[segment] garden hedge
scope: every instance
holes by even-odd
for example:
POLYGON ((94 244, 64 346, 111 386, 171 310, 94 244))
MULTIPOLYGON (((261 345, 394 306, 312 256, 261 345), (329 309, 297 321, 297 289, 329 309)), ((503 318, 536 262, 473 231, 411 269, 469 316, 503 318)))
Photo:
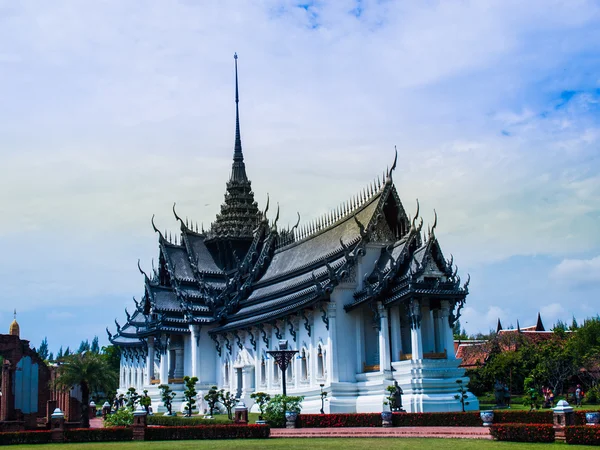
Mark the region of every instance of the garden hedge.
POLYGON ((266 425, 209 425, 205 426, 158 426, 148 427, 145 431, 145 441, 175 440, 183 440, 218 439, 257 438, 255 439, 268 438, 270 435, 270 427, 266 425))
MULTIPOLYGON (((147 423, 150 427, 151 425, 164 426, 188 426, 211 425, 215 425, 215 420, 205 419, 198 417, 169 416, 160 415, 147 415, 147 423)), ((218 425, 229 425, 227 424, 220 424, 218 425)))
POLYGON ((109 427, 105 428, 81 428, 65 430, 64 435, 64 441, 72 443, 95 442, 125 441, 129 441, 133 439, 133 431, 131 427, 109 427))
POLYGON ((494 423, 509 423, 532 424, 553 424, 553 410, 537 411, 521 411, 499 410, 494 410, 494 423))
POLYGON ((51 436, 52 432, 47 430, 41 431, 31 431, 9 432, 4 432, 0 433, 0 445, 27 444, 42 444, 51 442, 51 436))
POLYGON ((495 440, 502 441, 529 442, 553 443, 555 439, 555 434, 553 425, 549 424, 509 424, 493 424, 490 428, 490 433, 495 440))
POLYGON ((579 426, 569 426, 565 427, 565 434, 567 444, 586 445, 600 445, 600 426, 591 426, 581 425, 579 426))

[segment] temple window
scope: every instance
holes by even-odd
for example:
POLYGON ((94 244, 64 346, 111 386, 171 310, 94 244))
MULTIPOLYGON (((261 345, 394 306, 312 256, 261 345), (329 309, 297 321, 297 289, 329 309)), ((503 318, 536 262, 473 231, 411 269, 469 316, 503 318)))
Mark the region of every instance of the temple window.
POLYGON ((266 366, 264 357, 261 358, 260 377, 260 381, 261 385, 265 385, 266 383, 266 366))
POLYGON ((279 376, 280 370, 277 361, 274 360, 273 363, 273 377, 274 383, 278 383, 279 381, 279 376))
POLYGON ((305 349, 303 349, 301 355, 301 380, 306 381, 308 378, 308 363, 305 349))
POLYGON ((319 345, 317 351, 318 349, 317 358, 317 377, 322 379, 323 377, 324 379, 324 358, 322 349, 321 345, 319 345))

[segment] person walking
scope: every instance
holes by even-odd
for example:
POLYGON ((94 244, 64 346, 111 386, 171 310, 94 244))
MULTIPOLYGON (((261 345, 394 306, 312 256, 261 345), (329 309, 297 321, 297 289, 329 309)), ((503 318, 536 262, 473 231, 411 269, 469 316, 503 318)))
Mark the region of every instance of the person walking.
POLYGON ((575 391, 576 406, 582 407, 581 406, 582 401, 584 394, 580 384, 578 384, 575 391))

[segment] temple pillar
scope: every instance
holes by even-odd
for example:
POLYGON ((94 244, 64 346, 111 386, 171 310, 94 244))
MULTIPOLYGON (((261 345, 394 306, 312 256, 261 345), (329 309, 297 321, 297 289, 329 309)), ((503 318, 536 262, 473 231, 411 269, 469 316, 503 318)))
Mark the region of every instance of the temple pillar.
POLYGON ((364 352, 364 348, 365 346, 364 341, 363 322, 364 322, 362 314, 360 312, 355 315, 355 320, 356 340, 357 344, 356 349, 356 373, 363 373, 365 369, 364 368, 365 359, 364 352))
POLYGON ((145 384, 150 386, 154 377, 154 366, 155 354, 154 341, 154 337, 150 336, 147 341, 148 346, 148 350, 146 360, 146 380, 145 384))
POLYGON ((380 358, 379 362, 380 368, 380 372, 391 371, 391 366, 390 355, 389 350, 390 346, 389 337, 389 329, 388 314, 387 310, 382 303, 378 302, 377 307, 380 318, 379 337, 379 354, 380 358))
POLYGON ((161 356, 159 369, 160 371, 159 378, 160 376, 160 384, 168 384, 169 380, 168 381, 169 375, 169 351, 166 347, 161 349, 161 356))
POLYGON ((411 324, 411 349, 412 355, 411 359, 416 361, 423 358, 423 350, 421 328, 421 313, 420 302, 417 300, 411 300, 409 307, 409 317, 411 324))
POLYGON ((4 360, 2 366, 2 394, 0 397, 0 421, 14 420, 14 396, 12 378, 13 377, 12 364, 9 360, 4 360))
POLYGON ((399 310, 399 306, 398 305, 390 307, 390 316, 391 342, 391 361, 399 361, 402 350, 401 333, 401 326, 399 310))
POLYGON ((184 351, 183 347, 180 347, 175 349, 175 360, 174 373, 173 377, 177 379, 182 379, 184 375, 184 351))
POLYGON ((329 329, 327 359, 326 369, 328 373, 329 382, 337 382, 339 379, 337 367, 338 362, 337 357, 334 353, 337 349, 336 334, 337 329, 336 324, 336 302, 330 301, 327 305, 327 311, 329 323, 329 329))
POLYGON ((200 333, 200 325, 194 324, 190 324, 189 328, 191 335, 191 340, 190 344, 191 352, 191 376, 196 377, 200 380, 200 357, 199 347, 200 333))
POLYGON ((429 353, 435 351, 434 334, 433 325, 433 321, 429 301, 423 300, 421 303, 421 325, 422 341, 423 353, 429 353))
POLYGON ((451 310, 449 301, 444 300, 441 303, 440 315, 441 319, 441 335, 444 336, 444 341, 445 347, 447 351, 447 359, 456 359, 454 345, 454 339, 453 330, 449 323, 450 319, 450 314, 451 310))

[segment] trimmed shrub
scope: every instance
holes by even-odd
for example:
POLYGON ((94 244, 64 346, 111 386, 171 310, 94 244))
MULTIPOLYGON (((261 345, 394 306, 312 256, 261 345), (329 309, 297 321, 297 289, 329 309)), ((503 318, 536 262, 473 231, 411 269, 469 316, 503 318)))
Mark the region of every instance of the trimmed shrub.
POLYGON ((266 425, 210 425, 208 426, 189 426, 177 427, 169 426, 165 427, 161 426, 147 427, 145 435, 145 441, 176 440, 184 440, 215 439, 264 438, 268 438, 270 434, 270 427, 266 425))
POLYGON ((52 432, 47 430, 41 431, 31 431, 9 432, 4 432, 0 433, 0 445, 27 444, 42 444, 51 442, 51 436, 52 432))
POLYGON ((106 428, 99 428, 95 429, 87 428, 81 428, 66 430, 64 434, 65 442, 75 443, 76 442, 99 442, 122 441, 131 441, 133 438, 133 432, 132 428, 124 427, 108 427, 106 428))
POLYGON ((416 427, 421 426, 445 426, 470 427, 483 426, 478 412, 449 412, 447 413, 393 413, 393 426, 403 427, 408 426, 416 427))
POLYGON ((490 433, 495 440, 504 441, 527 442, 539 442, 550 443, 555 441, 555 435, 553 426, 549 424, 516 424, 493 424, 490 428, 490 433))
POLYGON ((551 410, 541 411, 513 411, 501 410, 503 411, 494 410, 494 423, 529 424, 553 424, 553 413, 551 410))
POLYGON ((600 427, 594 426, 589 426, 583 425, 581 426, 569 426, 565 427, 565 434, 567 444, 586 445, 600 445, 600 427))
MULTIPOLYGON (((190 426, 211 425, 215 425, 215 421, 208 419, 203 419, 199 417, 191 417, 191 418, 180 416, 172 416, 152 415, 148 415, 147 418, 147 425, 166 426, 184 426, 182 427, 190 426)), ((229 426, 230 424, 226 423, 219 423, 219 425, 229 426)), ((232 421, 231 425, 233 425, 232 421)))
POLYGON ((356 413, 354 414, 301 414, 298 416, 297 425, 300 428, 318 428, 341 427, 381 427, 382 425, 381 413, 356 413))

